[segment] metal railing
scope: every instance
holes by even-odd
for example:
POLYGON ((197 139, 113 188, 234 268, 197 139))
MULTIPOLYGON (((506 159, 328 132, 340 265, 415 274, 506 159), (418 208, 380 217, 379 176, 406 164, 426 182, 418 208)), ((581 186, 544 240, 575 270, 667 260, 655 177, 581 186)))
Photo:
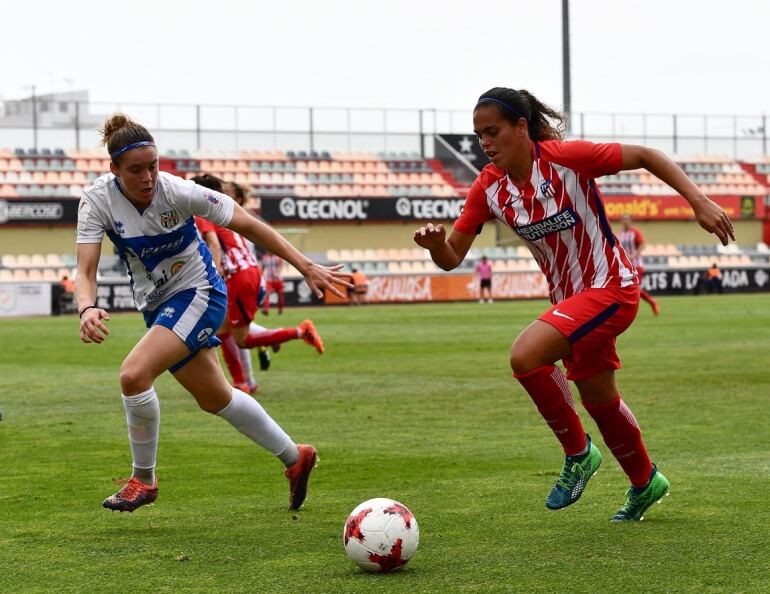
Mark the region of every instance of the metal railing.
MULTIPOLYGON (((209 151, 278 150, 333 151, 415 154, 425 158, 433 156, 432 135, 441 133, 472 134, 472 114, 470 110, 314 107, 76 102, 47 102, 40 98, 28 101, 25 110, 19 110, 19 102, 0 103, 0 148, 95 148, 99 142, 97 130, 111 113, 118 111, 126 113, 150 129, 163 149, 180 149, 209 151)), ((722 155, 735 158, 748 158, 768 154, 767 116, 667 114, 575 113, 571 119, 572 137, 649 145, 671 154, 690 155, 722 155)))

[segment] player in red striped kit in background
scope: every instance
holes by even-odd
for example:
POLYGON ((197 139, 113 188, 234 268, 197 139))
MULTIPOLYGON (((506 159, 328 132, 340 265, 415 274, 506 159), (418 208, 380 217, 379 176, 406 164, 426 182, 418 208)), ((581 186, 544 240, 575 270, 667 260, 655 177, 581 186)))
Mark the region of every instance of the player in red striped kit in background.
POLYGON ((654 315, 659 315, 659 306, 649 293, 641 288, 644 271, 643 263, 641 255, 645 245, 644 238, 640 230, 631 225, 631 215, 624 214, 621 221, 622 229, 618 237, 620 242, 636 269, 640 291, 640 298, 647 302, 651 307, 654 315))
POLYGON ((639 146, 562 140, 563 117, 526 91, 495 87, 480 97, 474 110, 474 131, 491 163, 483 169, 469 191, 464 209, 448 238, 442 225, 427 224, 414 232, 415 243, 429 250, 435 263, 447 271, 459 266, 486 221, 497 219, 511 227, 525 242, 548 280, 552 307, 520 333, 510 351, 511 368, 562 445, 566 457, 560 476, 545 499, 548 509, 560 509, 576 502, 601 462, 601 454, 585 433, 566 379, 575 381, 584 407, 596 422, 605 442, 632 483, 621 509, 612 517, 612 521, 639 521, 648 507, 668 492, 668 481, 650 461, 636 419, 621 397, 614 375, 620 364, 615 348, 616 337, 632 323, 639 306, 639 284, 632 263, 610 228, 594 178, 624 170, 644 168, 679 192, 693 208, 695 220, 707 231, 716 234, 724 245, 735 238, 733 226, 723 210, 704 195, 676 164, 659 151, 639 146), (553 364, 561 359, 568 375, 553 364))
POLYGON ((282 273, 284 261, 280 258, 269 252, 264 252, 261 258, 262 269, 264 278, 266 283, 266 294, 262 304, 262 313, 269 316, 270 302, 270 294, 275 293, 277 297, 277 304, 279 316, 283 313, 285 301, 284 288, 284 283, 282 273))
MULTIPOLYGON (((267 346, 275 347, 289 340, 302 339, 323 355, 324 349, 323 342, 311 320, 305 320, 296 328, 266 329, 251 322, 265 293, 259 266, 251 248, 243 237, 227 229, 200 218, 196 217, 196 224, 205 241, 212 251, 214 262, 221 262, 221 272, 227 284, 227 312, 223 326, 216 335, 222 342, 222 353, 233 380, 233 385, 243 391, 254 393, 259 389, 248 364, 245 369, 239 349, 250 349, 267 346)), ((221 180, 211 175, 205 174, 191 178, 198 184, 221 193, 225 188, 221 180)))

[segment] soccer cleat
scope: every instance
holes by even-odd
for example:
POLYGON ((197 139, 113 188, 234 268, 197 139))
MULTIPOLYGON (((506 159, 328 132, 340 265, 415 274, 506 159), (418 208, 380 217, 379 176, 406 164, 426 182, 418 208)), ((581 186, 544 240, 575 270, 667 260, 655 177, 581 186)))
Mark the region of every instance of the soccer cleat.
POLYGON ((289 510, 296 510, 300 508, 305 500, 307 493, 307 489, 309 477, 318 460, 317 451, 312 445, 297 444, 299 455, 297 462, 293 465, 285 470, 285 475, 290 482, 289 510))
POLYGON ((260 370, 265 371, 269 369, 271 361, 270 355, 266 347, 260 347, 258 352, 258 356, 260 368, 260 370))
POLYGON ((634 521, 641 521, 646 510, 655 503, 660 501, 664 496, 668 495, 669 487, 669 481, 658 471, 656 466, 653 463, 653 469, 650 480, 646 486, 641 488, 630 487, 626 492, 626 500, 622 507, 611 519, 613 522, 634 521))
POLYGON ((592 443, 590 437, 586 435, 589 451, 583 456, 567 456, 559 477, 546 498, 545 504, 548 509, 557 510, 568 506, 577 501, 580 497, 591 477, 597 472, 602 460, 601 452, 592 443))
POLYGON ((314 347, 320 355, 324 353, 324 346, 323 341, 317 331, 312 321, 306 318, 299 326, 301 337, 306 343, 314 347))
POLYGON ((237 389, 247 394, 251 395, 255 395, 259 390, 259 385, 256 383, 252 384, 248 383, 242 383, 238 384, 233 384, 233 388, 237 389))
POLYGON ((103 501, 103 507, 116 511, 124 512, 122 511, 132 512, 140 506, 152 504, 157 499, 158 493, 158 486, 157 479, 153 485, 147 485, 143 483, 136 478, 130 478, 117 481, 118 484, 125 484, 120 490, 103 501))

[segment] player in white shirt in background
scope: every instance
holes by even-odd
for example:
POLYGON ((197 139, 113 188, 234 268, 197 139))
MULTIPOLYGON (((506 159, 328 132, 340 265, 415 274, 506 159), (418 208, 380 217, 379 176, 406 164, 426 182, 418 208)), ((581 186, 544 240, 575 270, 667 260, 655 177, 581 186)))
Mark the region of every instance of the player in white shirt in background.
POLYGON ((324 288, 342 297, 335 284, 347 285, 339 266, 325 267, 312 262, 274 230, 248 214, 228 197, 158 170, 158 154, 153 137, 143 126, 118 113, 106 120, 102 137, 111 157, 110 173, 101 177, 84 191, 79 206, 75 292, 80 316, 80 336, 83 343, 102 343, 108 334, 109 313, 96 305, 97 271, 103 235, 107 233, 127 267, 138 311, 143 312, 148 331, 123 361, 119 374, 133 463, 132 476, 120 490, 103 502, 105 508, 130 512, 157 499, 158 491, 155 469, 159 427, 159 406, 153 383, 167 368, 181 385, 190 392, 204 411, 221 416, 246 436, 278 457, 284 463, 290 484, 289 509, 298 509, 305 499, 308 479, 317 458, 315 447, 296 444, 254 399, 228 384, 213 348, 220 344, 214 335, 224 319, 226 304, 225 287, 212 262, 210 252, 195 230, 194 214, 234 230, 289 261, 303 275, 311 290, 320 296, 324 288))

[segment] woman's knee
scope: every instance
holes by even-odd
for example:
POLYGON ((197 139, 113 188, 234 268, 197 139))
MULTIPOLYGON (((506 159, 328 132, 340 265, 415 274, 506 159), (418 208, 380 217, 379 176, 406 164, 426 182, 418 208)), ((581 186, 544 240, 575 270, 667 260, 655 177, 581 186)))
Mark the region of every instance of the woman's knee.
POLYGON ((147 390, 151 387, 155 379, 154 374, 150 371, 135 363, 129 360, 125 360, 120 371, 120 383, 123 394, 128 395, 138 394, 147 390))
POLYGON ((515 375, 520 375, 528 373, 544 365, 544 363, 540 362, 537 357, 533 356, 532 352, 525 348, 517 341, 512 345, 510 353, 510 366, 515 375))

